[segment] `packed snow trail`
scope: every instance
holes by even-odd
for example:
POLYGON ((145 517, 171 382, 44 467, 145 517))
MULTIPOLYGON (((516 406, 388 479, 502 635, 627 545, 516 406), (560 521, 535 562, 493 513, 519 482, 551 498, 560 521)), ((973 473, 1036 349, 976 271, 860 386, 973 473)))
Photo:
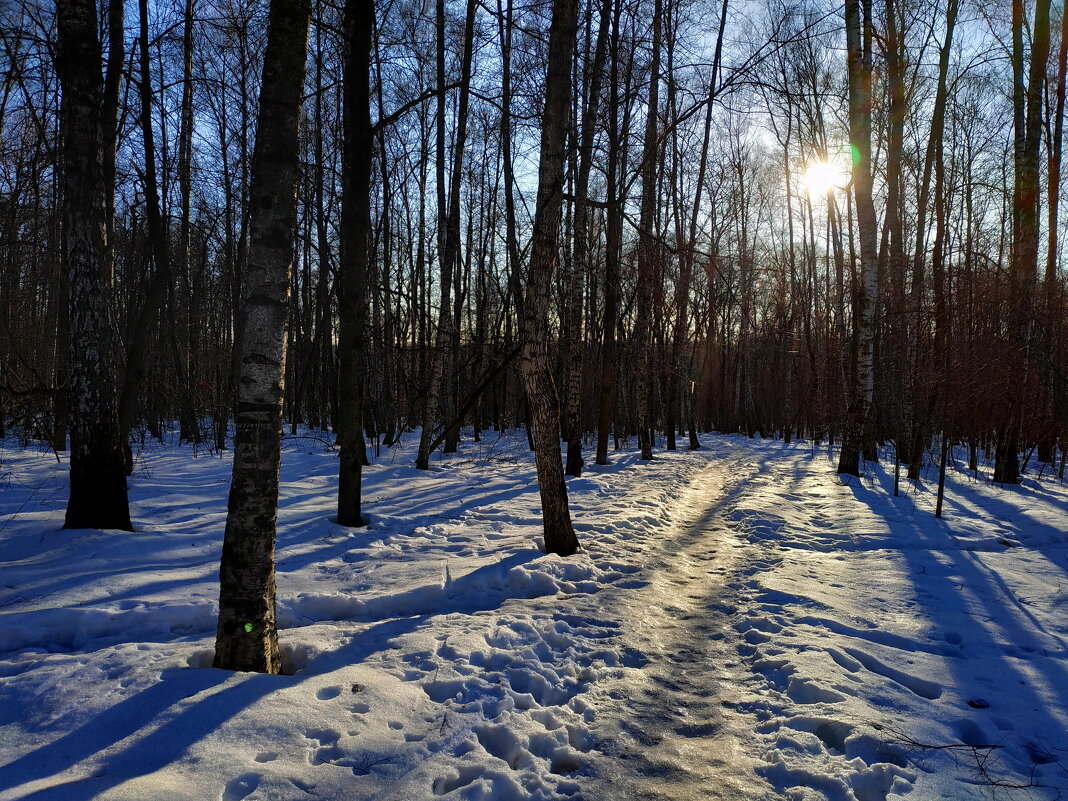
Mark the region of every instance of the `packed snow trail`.
POLYGON ((632 596, 616 596, 606 608, 608 616, 628 621, 622 636, 626 642, 641 643, 645 661, 640 677, 629 682, 609 682, 600 694, 609 700, 599 706, 601 751, 613 759, 610 763, 618 772, 611 780, 627 785, 627 796, 637 799, 754 799, 767 796, 772 788, 756 776, 748 720, 728 711, 739 668, 730 625, 732 576, 753 569, 729 526, 733 500, 745 491, 745 484, 762 465, 748 453, 727 452, 700 471, 679 501, 681 515, 665 536, 642 557, 650 584, 632 596))
POLYGON ((599 751, 616 759, 618 776, 636 799, 818 799, 880 801, 889 798, 1060 798, 1068 787, 1068 721, 1062 692, 1068 681, 1065 619, 1057 612, 1068 604, 1068 511, 1063 484, 1027 482, 1016 491, 993 487, 956 475, 947 498, 948 521, 932 517, 933 493, 906 482, 901 497, 891 495, 892 478, 881 465, 870 465, 866 480, 842 482, 833 471, 833 453, 772 442, 725 448, 697 476, 680 502, 689 513, 663 534, 659 548, 643 557, 650 585, 607 606, 608 616, 627 622, 622 637, 644 649, 643 675, 597 690, 617 703, 600 706, 599 751))

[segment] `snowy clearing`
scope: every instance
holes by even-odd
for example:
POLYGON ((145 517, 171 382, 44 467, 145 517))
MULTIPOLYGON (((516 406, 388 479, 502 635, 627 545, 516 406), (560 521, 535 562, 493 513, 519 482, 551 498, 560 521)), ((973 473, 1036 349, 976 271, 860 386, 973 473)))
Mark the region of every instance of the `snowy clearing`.
POLYGON ((411 468, 415 434, 366 471, 368 530, 332 524, 336 456, 312 438, 289 438, 284 456, 278 546, 278 595, 285 676, 238 675, 212 669, 218 565, 230 468, 229 455, 196 457, 185 447, 154 448, 143 454, 129 487, 136 533, 61 530, 68 468, 48 452, 0 449, 0 799, 473 799, 710 799, 1059 798, 1068 790, 1068 492, 1063 484, 1029 475, 1021 487, 1002 489, 957 470, 948 477, 945 519, 933 518, 933 482, 892 497, 892 465, 869 465, 869 478, 846 486, 835 477, 832 455, 809 444, 708 436, 700 452, 662 452, 646 465, 630 450, 570 481, 572 511, 585 551, 567 560, 539 552, 539 506, 531 458, 521 437, 466 444, 457 456, 427 474, 411 468))

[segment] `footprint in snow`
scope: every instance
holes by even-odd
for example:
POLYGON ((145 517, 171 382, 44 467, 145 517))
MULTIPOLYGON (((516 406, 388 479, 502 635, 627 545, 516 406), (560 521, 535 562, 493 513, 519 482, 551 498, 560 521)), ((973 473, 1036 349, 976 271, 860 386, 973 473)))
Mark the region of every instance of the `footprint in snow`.
POLYGON ((261 776, 255 773, 246 773, 231 780, 226 786, 220 798, 223 801, 240 801, 250 795, 258 788, 261 776))

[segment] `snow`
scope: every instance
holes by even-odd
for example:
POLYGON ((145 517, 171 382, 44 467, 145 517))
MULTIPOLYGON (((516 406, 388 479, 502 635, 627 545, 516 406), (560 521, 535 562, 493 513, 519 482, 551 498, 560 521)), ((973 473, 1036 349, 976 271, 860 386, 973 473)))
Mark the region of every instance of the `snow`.
POLYGON ((62 530, 67 467, 51 453, 6 444, 0 450, 0 801, 19 799, 494 799, 871 799, 1059 798, 1068 787, 1068 487, 1032 470, 1021 487, 1001 488, 958 468, 948 473, 944 519, 934 519, 934 477, 893 497, 892 464, 869 464, 866 478, 843 483, 834 473, 834 454, 811 445, 709 435, 698 452, 662 452, 644 464, 631 449, 569 481, 572 511, 584 551, 566 560, 540 551, 539 505, 531 456, 521 435, 489 436, 424 473, 411 468, 418 433, 379 455, 365 478, 367 529, 347 529, 332 522, 337 455, 312 437, 286 438, 276 555, 284 676, 233 674, 211 668, 219 555, 230 469, 229 454, 204 455, 176 445, 148 447, 129 483, 136 533, 62 530))

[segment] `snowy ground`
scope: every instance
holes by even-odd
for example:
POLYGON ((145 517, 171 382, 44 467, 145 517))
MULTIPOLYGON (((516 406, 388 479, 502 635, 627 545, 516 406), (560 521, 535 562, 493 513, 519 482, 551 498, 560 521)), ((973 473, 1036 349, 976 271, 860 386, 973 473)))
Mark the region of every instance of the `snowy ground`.
POLYGON ((568 560, 541 554, 533 465, 522 440, 510 437, 473 444, 429 474, 413 470, 411 434, 403 447, 384 452, 365 480, 371 528, 351 531, 331 523, 336 457, 314 439, 289 439, 284 457, 278 551, 278 593, 286 676, 235 675, 209 668, 230 459, 172 447, 146 451, 130 484, 136 532, 61 532, 67 468, 48 453, 0 447, 0 799, 278 800, 302 799, 708 799, 1059 798, 1068 791, 1068 488, 1047 477, 1006 491, 956 471, 948 479, 946 517, 933 518, 933 484, 892 497, 892 477, 878 464, 863 482, 839 483, 829 454, 812 446, 709 436, 700 452, 663 453, 645 465, 630 451, 570 482, 573 515, 586 551, 568 560))

